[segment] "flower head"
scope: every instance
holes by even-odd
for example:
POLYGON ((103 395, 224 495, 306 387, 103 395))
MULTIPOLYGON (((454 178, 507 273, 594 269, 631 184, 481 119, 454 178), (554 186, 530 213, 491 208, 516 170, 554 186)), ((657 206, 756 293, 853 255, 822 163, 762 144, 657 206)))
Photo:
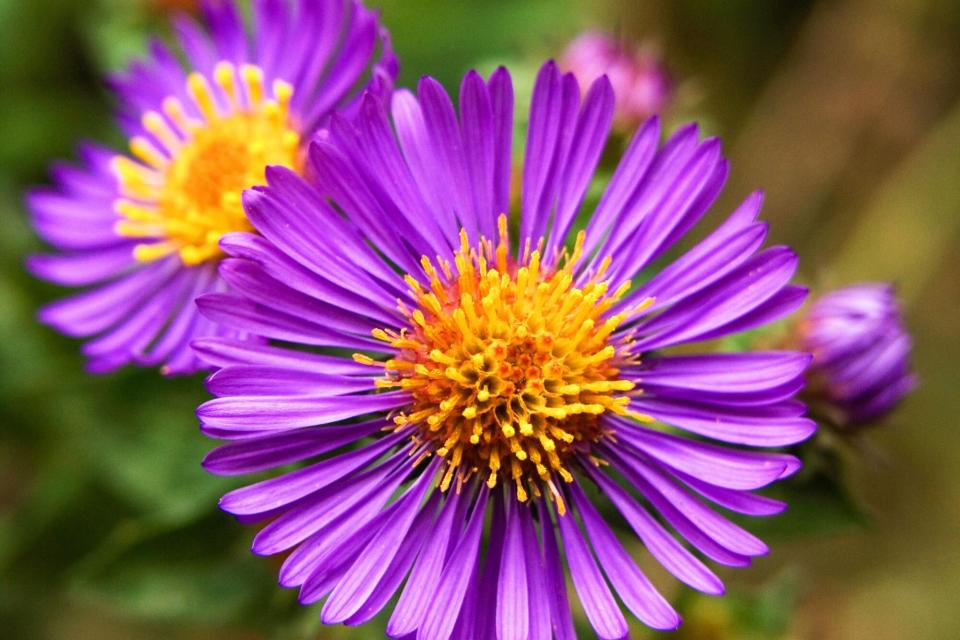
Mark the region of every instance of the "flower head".
POLYGON ((840 412, 840 423, 844 425, 859 425, 879 419, 892 410, 917 384, 909 362, 911 340, 903 324, 899 307, 893 287, 888 284, 869 283, 849 287, 828 293, 814 302, 800 324, 802 346, 813 354, 813 362, 810 369, 811 393, 821 398, 840 412))
POLYGON ((800 442, 815 429, 793 396, 802 385, 808 355, 791 352, 665 355, 668 348, 742 331, 790 313, 806 294, 789 283, 797 258, 783 246, 758 252, 767 228, 756 220, 761 198, 752 195, 718 228, 660 272, 646 279, 631 280, 696 224, 719 193, 728 171, 716 140, 700 141, 695 127, 682 128, 661 149, 656 118, 638 132, 585 231, 571 231, 609 132, 615 106, 609 81, 598 80, 581 103, 577 81, 549 62, 539 74, 533 97, 519 217, 509 220, 513 103, 511 77, 501 68, 487 81, 471 71, 460 86, 459 114, 438 82, 424 78, 417 94, 396 92, 390 113, 376 99, 365 100, 354 124, 334 116, 329 130, 310 147, 310 182, 284 168, 268 169, 268 186, 244 193, 245 210, 260 235, 230 234, 220 243, 232 257, 220 265, 233 293, 205 295, 198 303, 209 319, 274 340, 275 344, 251 344, 229 339, 200 340, 195 348, 219 369, 207 382, 215 398, 198 409, 205 434, 228 441, 204 461, 214 474, 243 474, 308 463, 225 495, 220 506, 245 521, 270 520, 253 540, 257 554, 287 553, 279 578, 308 604, 325 598, 322 620, 355 625, 369 620, 400 592, 386 631, 393 638, 574 638, 564 575, 564 557, 589 621, 602 638, 624 638, 628 628, 613 593, 640 619, 654 628, 676 628, 680 618, 647 579, 588 497, 593 484, 618 508, 651 555, 679 579, 707 593, 721 593, 722 583, 700 557, 739 567, 768 548, 707 504, 751 515, 777 514, 785 505, 751 492, 797 470, 796 457, 760 450, 800 442), (682 545, 662 521, 694 548, 682 545))
POLYGON ((620 126, 629 130, 653 115, 661 113, 673 99, 674 83, 663 63, 652 50, 637 48, 599 32, 585 32, 570 42, 560 58, 561 67, 572 72, 580 81, 584 91, 601 75, 607 74, 615 93, 615 119, 620 126))
POLYGON ((363 89, 387 96, 397 69, 388 38, 375 16, 354 0, 260 0, 254 3, 250 34, 235 2, 205 2, 203 25, 183 15, 175 23, 180 57, 160 42, 153 42, 149 58, 134 64, 111 83, 119 99, 119 121, 129 137, 129 153, 117 153, 92 145, 82 148, 80 167, 57 167, 53 173, 55 187, 35 190, 27 197, 36 230, 61 252, 32 258, 28 264, 35 275, 63 285, 91 288, 41 310, 41 319, 69 335, 94 338, 83 346, 92 371, 107 371, 132 361, 149 366, 164 363, 166 373, 190 372, 200 364, 189 348, 192 338, 222 332, 198 314, 192 300, 201 293, 225 289, 215 269, 222 255, 217 242, 227 232, 253 230, 242 209, 241 192, 264 181, 265 167, 273 164, 301 171, 307 142, 333 110, 354 111, 363 89))

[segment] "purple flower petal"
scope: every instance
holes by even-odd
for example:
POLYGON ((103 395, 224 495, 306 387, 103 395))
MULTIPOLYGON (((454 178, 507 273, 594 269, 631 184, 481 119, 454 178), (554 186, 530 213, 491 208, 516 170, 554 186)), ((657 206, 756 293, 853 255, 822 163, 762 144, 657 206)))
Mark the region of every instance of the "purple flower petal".
POLYGON ((232 233, 221 239, 220 246, 227 254, 254 262, 267 275, 298 291, 335 306, 360 313, 378 321, 382 327, 398 326, 396 299, 390 300, 377 295, 371 296, 362 295, 355 289, 347 289, 309 270, 290 258, 262 236, 246 233, 232 233), (382 303, 377 305, 377 298, 382 303))
POLYGON ((503 547, 497 592, 496 624, 498 640, 526 640, 529 634, 528 603, 528 579, 524 555, 523 528, 518 510, 529 508, 512 500, 507 501, 506 529, 503 547))
POLYGON ((461 134, 472 203, 472 207, 476 214, 480 233, 489 238, 496 237, 496 216, 504 210, 496 210, 491 203, 494 193, 494 169, 495 137, 493 115, 493 106, 484 80, 477 72, 471 71, 464 77, 460 91, 460 110, 461 134))
POLYGON ((496 491, 493 495, 493 503, 490 526, 487 542, 487 549, 483 563, 482 572, 478 573, 477 589, 472 636, 479 640, 497 640, 497 625, 492 623, 488 612, 495 611, 497 606, 499 576, 503 553, 503 547, 506 525, 505 504, 503 491, 496 491))
POLYGON ((57 255, 38 255, 28 258, 27 267, 31 273, 37 277, 66 286, 78 286, 94 284, 122 275, 135 265, 132 254, 132 248, 129 243, 122 243, 113 248, 99 251, 57 255))
POLYGON ((174 262, 164 261, 138 270, 116 281, 46 306, 39 313, 40 320, 71 336, 85 336, 101 332, 115 325, 128 315, 145 297, 171 280, 175 274, 177 266, 174 262))
POLYGON ((205 426, 231 430, 255 429, 265 432, 332 423, 357 416, 398 408, 410 402, 407 392, 390 392, 378 394, 323 397, 301 396, 236 396, 219 398, 205 402, 196 413, 205 426))
POLYGON ((579 596, 588 620, 600 639, 607 640, 619 640, 627 636, 628 628, 625 620, 604 579, 571 514, 557 518, 574 586, 579 596))
POLYGON ((613 117, 614 97, 609 81, 603 76, 595 82, 586 95, 583 106, 577 120, 570 148, 564 160, 563 173, 559 181, 558 199, 553 224, 544 253, 549 256, 560 249, 567 235, 588 188, 608 136, 613 117))
POLYGON ((383 344, 373 339, 355 334, 345 333, 275 309, 271 307, 229 293, 212 293, 198 298, 196 302, 203 315, 210 320, 248 333, 278 340, 310 345, 360 350, 369 350, 378 351, 383 349, 383 344))
POLYGON ((580 514, 592 547, 609 581, 626 606, 639 619, 651 628, 663 630, 676 629, 680 623, 680 617, 640 570, 577 484, 573 483, 568 488, 574 504, 580 514))
POLYGON ((510 204, 511 157, 512 153, 514 97, 512 84, 509 72, 501 66, 491 76, 487 84, 493 112, 494 144, 494 152, 493 203, 495 212, 509 212, 510 204))
POLYGON ((555 527, 545 501, 538 501, 538 513, 541 524, 541 536, 544 548, 545 578, 549 594, 550 614, 554 634, 558 640, 576 640, 576 633, 574 627, 567 594, 567 588, 563 570, 563 565, 556 540, 555 527))
POLYGON ((449 554, 448 549, 454 548, 459 542, 458 535, 462 526, 461 515, 468 501, 457 493, 452 493, 442 506, 438 519, 424 545, 391 617, 387 625, 387 634, 391 637, 399 637, 415 632, 425 618, 434 594, 438 588, 445 561, 449 554))
POLYGON ((425 472, 395 504, 395 512, 385 522, 338 583, 322 609, 321 618, 326 625, 339 623, 354 615, 375 590, 399 551, 420 510, 423 499, 433 482, 435 473, 425 472))
POLYGON ((285 432, 241 440, 218 447, 205 457, 203 465, 206 470, 219 475, 236 475, 253 473, 318 456, 378 432, 392 424, 381 418, 356 424, 300 428, 285 432))
POLYGON ((610 226, 620 217, 632 198, 637 186, 647 173, 656 154, 660 133, 660 118, 652 117, 635 134, 619 163, 608 186, 587 226, 584 249, 587 254, 592 254, 600 242, 610 230, 610 226))
POLYGON ((763 496, 739 490, 726 489, 708 483, 677 470, 673 470, 674 475, 695 491, 715 504, 735 512, 753 516, 769 516, 778 514, 784 511, 787 507, 786 503, 763 496))
POLYGON ((472 580, 476 571, 477 558, 489 491, 481 487, 478 493, 467 527, 444 567, 440 582, 442 588, 437 591, 417 634, 418 639, 427 640, 448 640, 455 624, 469 584, 472 580))
POLYGON ((240 341, 235 339, 207 338, 194 341, 193 348, 205 360, 215 367, 226 367, 238 365, 277 367, 307 372, 320 370, 329 375, 350 375, 366 377, 372 372, 370 367, 345 358, 294 350, 248 341, 240 341))
POLYGON ((448 195, 450 199, 447 206, 454 208, 459 227, 465 230, 471 238, 477 238, 479 234, 479 225, 478 212, 474 210, 468 179, 464 145, 461 137, 456 115, 449 97, 438 82, 428 77, 423 77, 418 84, 418 96, 422 110, 426 130, 431 140, 433 154, 439 161, 438 167, 441 172, 435 177, 448 183, 449 187, 448 195))
POLYGON ((368 378, 293 370, 285 368, 260 365, 238 365, 215 372, 207 381, 207 388, 214 396, 249 395, 262 395, 266 396, 289 395, 335 396, 374 390, 374 379, 376 370, 370 369, 368 378))
POLYGON ((523 172, 520 238, 522 243, 529 239, 534 243, 545 234, 550 213, 557 195, 559 174, 573 135, 579 103, 579 87, 573 76, 561 76, 554 62, 550 61, 541 70, 536 79, 530 113, 530 121, 523 172))
POLYGON ((628 493, 605 474, 588 466, 586 468, 590 476, 611 500, 630 525, 646 547, 662 566, 678 579, 699 591, 713 595, 723 594, 724 589, 723 584, 714 573, 667 532, 665 528, 634 500, 628 493))
POLYGON ((543 555, 540 548, 532 517, 532 506, 521 505, 518 512, 523 530, 523 555, 526 565, 526 572, 528 584, 528 594, 529 640, 551 640, 552 634, 549 594, 543 555))
POLYGON ((761 488, 776 480, 794 474, 800 467, 800 461, 794 456, 787 454, 752 452, 702 443, 679 437, 654 431, 645 427, 634 426, 624 420, 610 420, 611 425, 615 423, 617 438, 630 447, 618 447, 619 451, 639 460, 645 460, 649 457, 676 470, 680 470, 711 484, 729 489, 750 490, 761 488))
POLYGON ((377 496, 386 500, 412 471, 403 454, 397 454, 381 465, 363 473, 342 478, 286 511, 261 530, 253 540, 252 551, 259 555, 269 555, 290 549, 335 520, 339 516, 347 512, 356 505, 377 496))
POLYGON ((662 471, 652 465, 632 464, 617 453, 610 451, 608 455, 618 471, 624 474, 674 527, 692 544, 715 561, 735 566, 748 562, 748 558, 767 554, 769 549, 762 541, 710 509, 681 488, 662 471))
POLYGON ((807 354, 786 351, 776 352, 763 352, 664 357, 646 360, 641 367, 626 370, 635 374, 641 384, 650 382, 693 391, 704 391, 728 393, 740 393, 766 389, 791 382, 802 376, 811 357, 807 354))
POLYGON ((809 438, 817 428, 812 420, 800 417, 792 410, 793 404, 788 402, 754 409, 743 407, 702 404, 691 401, 657 398, 641 398, 631 403, 631 408, 650 415, 660 421, 687 431, 725 442, 748 445, 772 447, 792 445, 809 438))
POLYGON ((300 499, 314 494, 358 470, 367 466, 382 456, 404 439, 407 434, 398 432, 359 449, 331 457, 306 467, 235 490, 224 495, 220 501, 221 509, 234 515, 254 515, 266 513, 295 502, 300 499))
POLYGON ((757 308, 779 292, 791 278, 796 268, 797 256, 785 247, 771 249, 759 254, 716 284, 668 309, 651 320, 643 322, 636 326, 636 330, 649 337, 638 340, 634 347, 638 350, 651 350, 690 341, 712 337, 710 332, 742 317, 757 308))
POLYGON ((428 536, 440 498, 440 492, 433 492, 428 501, 418 513, 416 519, 408 532, 404 537, 393 560, 371 595, 358 607, 356 612, 343 622, 347 625, 357 625, 367 622, 379 612, 389 601, 407 575, 416 557, 428 536))

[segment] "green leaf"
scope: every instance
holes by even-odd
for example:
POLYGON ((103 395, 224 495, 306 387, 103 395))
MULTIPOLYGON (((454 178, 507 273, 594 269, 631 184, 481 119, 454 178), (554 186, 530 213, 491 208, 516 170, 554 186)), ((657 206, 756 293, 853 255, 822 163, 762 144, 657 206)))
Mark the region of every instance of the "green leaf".
POLYGON ((231 533, 235 536, 242 529, 222 515, 186 529, 160 533, 141 522, 129 521, 117 527, 97 552, 86 560, 71 585, 71 595, 85 603, 105 607, 119 615, 158 622, 217 624, 236 623, 255 602, 268 600, 275 587, 275 580, 265 561, 250 556, 248 552, 231 542, 231 533))
POLYGON ((169 381, 159 379, 154 371, 132 375, 125 381, 133 394, 149 390, 142 402, 123 411, 109 410, 103 412, 114 420, 95 432, 99 473, 109 487, 143 514, 150 522, 169 526, 187 523, 196 518, 215 511, 219 496, 239 484, 243 480, 220 478, 207 473, 200 465, 203 456, 212 448, 211 441, 200 435, 193 410, 204 397, 199 380, 169 381), (147 374, 155 378, 151 386, 139 379, 147 374))
POLYGON ((760 588, 742 589, 733 589, 719 599, 688 592, 679 604, 685 622, 678 635, 680 639, 703 639, 772 640, 785 637, 790 628, 799 589, 797 575, 788 571, 774 578, 760 588))
POLYGON ((763 493, 768 496, 786 502, 789 506, 783 514, 768 518, 737 518, 752 532, 765 539, 836 534, 847 530, 861 528, 870 523, 870 517, 852 496, 843 479, 841 462, 835 453, 823 449, 815 442, 804 446, 799 453, 806 467, 795 477, 779 483, 763 493))

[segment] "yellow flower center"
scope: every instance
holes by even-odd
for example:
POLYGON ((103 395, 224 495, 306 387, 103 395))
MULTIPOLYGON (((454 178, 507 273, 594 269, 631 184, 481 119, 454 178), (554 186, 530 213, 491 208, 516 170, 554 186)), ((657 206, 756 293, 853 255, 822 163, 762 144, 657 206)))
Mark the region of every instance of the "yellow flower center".
POLYGON ((556 270, 543 267, 539 250, 526 249, 519 263, 508 256, 507 218, 500 216, 498 246, 483 238, 474 250, 464 231, 453 262, 420 260, 430 285, 426 288, 409 275, 405 278, 418 305, 416 309, 401 308, 411 326, 401 332, 376 329, 372 335, 392 346, 398 355, 382 364, 360 353, 354 356, 357 361, 384 366, 386 375, 377 386, 408 390, 413 398, 409 412, 394 417, 396 426, 417 425, 414 438, 426 455, 435 454, 445 459, 448 467, 439 484, 445 491, 456 478, 458 485, 475 473, 484 474, 491 489, 501 480, 514 483, 519 501, 546 488, 564 509, 554 478, 573 481, 568 465, 577 453, 589 454, 592 445, 607 436, 599 418, 605 411, 649 422, 650 418, 627 408, 635 383, 619 378, 621 364, 635 359, 628 352, 629 339, 613 340, 613 333, 633 313, 651 304, 651 299, 624 313, 605 315, 630 288, 629 281, 612 290, 603 278, 610 260, 602 261, 596 273, 578 285, 574 270, 582 254, 584 235, 580 233, 573 254, 561 257, 556 270))
POLYGON ((149 110, 142 116, 142 125, 154 138, 136 136, 129 142, 133 158, 118 155, 112 164, 120 184, 120 195, 115 206, 122 218, 115 226, 119 236, 145 239, 133 249, 136 260, 150 261, 177 253, 185 265, 195 265, 220 256, 219 241, 226 232, 253 230, 242 209, 241 195, 244 190, 264 182, 267 165, 282 165, 300 171, 299 135, 290 122, 289 106, 293 90, 287 82, 274 81, 271 96, 265 96, 263 73, 258 67, 243 64, 238 71, 231 63, 221 62, 216 66, 213 77, 218 95, 203 75, 195 72, 188 77, 187 92, 195 108, 192 116, 177 97, 168 97, 162 104, 163 114, 149 110))

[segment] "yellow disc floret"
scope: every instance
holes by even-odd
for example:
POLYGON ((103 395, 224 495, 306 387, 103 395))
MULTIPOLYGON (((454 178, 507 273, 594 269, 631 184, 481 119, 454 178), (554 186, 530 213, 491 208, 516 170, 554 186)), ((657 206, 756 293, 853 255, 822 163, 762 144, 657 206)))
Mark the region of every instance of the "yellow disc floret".
POLYGON ((614 331, 637 309, 615 314, 607 314, 631 286, 629 281, 612 290, 604 277, 609 261, 602 261, 596 273, 577 284, 575 270, 582 253, 582 232, 571 255, 559 258, 557 268, 545 268, 539 250, 530 251, 528 246, 519 262, 509 256, 506 218, 501 215, 499 244, 483 239, 475 249, 463 231, 454 262, 421 260, 428 286, 408 275, 406 279, 418 308, 401 308, 410 321, 405 331, 375 330, 372 335, 395 348, 396 357, 380 364, 361 354, 357 361, 384 366, 386 374, 378 386, 406 389, 412 396, 411 410, 395 417, 397 426, 416 425, 414 439, 426 451, 444 458, 448 467, 440 482, 443 490, 479 472, 491 488, 502 482, 512 482, 522 502, 545 486, 564 508, 554 480, 572 481, 569 464, 577 453, 589 454, 592 445, 608 435, 598 417, 607 412, 642 420, 650 419, 627 408, 631 394, 638 393, 633 382, 619 377, 619 366, 630 360, 627 341, 613 340, 614 331))
POLYGON ((142 117, 142 125, 151 137, 137 136, 129 142, 133 158, 118 155, 112 164, 121 188, 115 208, 122 217, 115 227, 121 236, 144 239, 133 251, 138 261, 149 261, 177 253, 185 265, 195 265, 220 255, 218 241, 226 232, 252 230, 241 205, 242 191, 264 182, 267 165, 282 165, 298 170, 300 138, 291 121, 289 107, 293 89, 288 83, 278 80, 273 83, 271 97, 265 94, 263 73, 258 67, 220 62, 213 73, 216 92, 203 74, 192 73, 187 80, 188 108, 177 97, 168 97, 162 104, 162 112, 148 111, 142 117))

